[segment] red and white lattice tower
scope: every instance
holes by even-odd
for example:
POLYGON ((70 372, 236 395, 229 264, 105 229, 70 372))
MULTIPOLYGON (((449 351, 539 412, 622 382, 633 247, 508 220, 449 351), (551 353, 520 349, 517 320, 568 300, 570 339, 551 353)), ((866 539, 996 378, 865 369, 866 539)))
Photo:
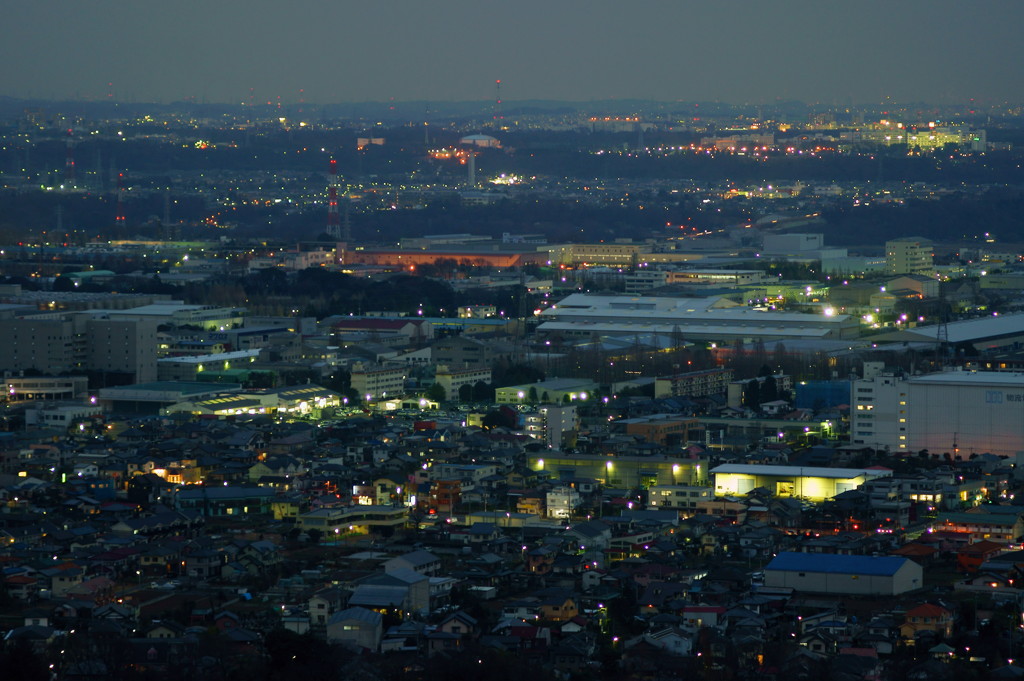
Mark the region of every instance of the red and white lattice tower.
POLYGON ((326 231, 332 238, 341 239, 341 225, 339 212, 337 162, 333 157, 329 162, 328 210, 326 231))
POLYGON ((115 224, 118 226, 122 226, 126 224, 126 220, 124 202, 125 195, 124 182, 124 173, 118 173, 117 181, 116 210, 115 224))
POLYGON ((75 173, 74 144, 73 131, 70 127, 67 131, 66 144, 65 184, 68 187, 73 187, 75 183, 75 173))

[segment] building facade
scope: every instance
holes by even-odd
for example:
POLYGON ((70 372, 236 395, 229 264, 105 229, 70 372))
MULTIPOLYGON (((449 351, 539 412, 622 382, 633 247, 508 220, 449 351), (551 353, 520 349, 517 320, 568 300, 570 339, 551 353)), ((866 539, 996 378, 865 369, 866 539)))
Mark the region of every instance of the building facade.
POLYGON ((665 456, 613 456, 605 457, 549 452, 528 455, 527 462, 530 470, 543 471, 556 480, 568 480, 578 478, 592 478, 607 486, 630 488, 679 484, 694 485, 705 484, 708 479, 707 459, 678 458, 665 456))
POLYGON ((361 397, 367 401, 403 395, 405 390, 406 369, 401 367, 390 367, 375 365, 368 365, 360 363, 354 365, 351 374, 351 386, 361 397))
POLYGON ((933 269, 933 248, 931 243, 923 239, 915 237, 906 237, 885 242, 887 273, 894 274, 909 274, 929 272, 933 269))
POLYGON ((950 371, 910 377, 892 373, 884 373, 851 382, 851 442, 881 448, 887 447, 893 452, 917 452, 924 449, 934 453, 948 453, 955 457, 985 453, 1014 457, 1024 446, 1024 375, 1013 372, 950 371))
POLYGON ((688 372, 662 377, 655 378, 654 398, 683 396, 688 397, 702 397, 725 394, 728 386, 733 378, 733 370, 728 368, 718 368, 699 371, 688 372))
POLYGON ((0 355, 0 370, 14 372, 36 370, 48 373, 62 373, 85 369, 94 371, 131 374, 136 382, 150 381, 156 379, 157 339, 157 322, 147 318, 123 319, 101 312, 89 312, 40 314, 6 320, 0 328, 0 346, 5 350, 0 355))
POLYGON ((894 556, 870 556, 781 552, 764 569, 766 587, 792 588, 796 591, 833 594, 893 596, 923 587, 923 567, 910 559, 894 556))
POLYGON ((874 478, 892 476, 892 471, 884 468, 866 469, 836 468, 747 464, 723 464, 711 470, 714 480, 714 489, 717 496, 744 495, 757 488, 766 488, 778 497, 800 497, 819 502, 833 497, 837 494, 855 489, 865 482, 874 478))

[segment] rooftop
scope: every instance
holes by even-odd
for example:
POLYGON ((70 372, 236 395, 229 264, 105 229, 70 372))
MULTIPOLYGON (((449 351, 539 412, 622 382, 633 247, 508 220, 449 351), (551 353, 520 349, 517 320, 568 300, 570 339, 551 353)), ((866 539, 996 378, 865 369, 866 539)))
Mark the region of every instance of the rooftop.
POLYGON ((764 569, 768 571, 795 571, 837 574, 845 574, 854 573, 862 575, 889 576, 893 575, 910 559, 894 556, 869 556, 788 552, 781 552, 764 569))
POLYGON ((1014 372, 1008 372, 954 371, 929 374, 910 378, 910 382, 916 384, 957 385, 985 385, 1024 388, 1024 373, 1014 372))
POLYGON ((800 477, 804 476, 843 479, 855 478, 863 476, 869 478, 891 476, 892 471, 884 468, 870 468, 866 469, 792 466, 782 466, 759 464, 723 464, 711 469, 710 474, 740 474, 770 476, 791 476, 800 477))

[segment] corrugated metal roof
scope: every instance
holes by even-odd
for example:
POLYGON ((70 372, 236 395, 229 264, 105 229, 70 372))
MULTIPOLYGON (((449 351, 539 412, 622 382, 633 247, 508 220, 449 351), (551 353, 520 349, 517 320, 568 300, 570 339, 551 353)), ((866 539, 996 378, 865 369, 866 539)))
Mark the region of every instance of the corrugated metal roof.
POLYGON ((354 620, 376 625, 382 621, 382 616, 377 612, 360 607, 353 607, 334 613, 329 619, 327 623, 332 624, 341 622, 354 620))
POLYGON ((762 464, 722 464, 710 470, 711 474, 741 474, 761 476, 816 477, 825 478, 848 479, 864 476, 871 478, 891 476, 892 471, 884 468, 857 469, 849 468, 837 468, 806 466, 786 466, 762 464))

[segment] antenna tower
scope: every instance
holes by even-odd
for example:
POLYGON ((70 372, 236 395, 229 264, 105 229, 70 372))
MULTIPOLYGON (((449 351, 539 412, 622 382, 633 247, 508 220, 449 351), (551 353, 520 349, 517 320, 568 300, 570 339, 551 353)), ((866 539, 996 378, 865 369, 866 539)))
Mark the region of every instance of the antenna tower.
POLYGON ((124 203, 125 191, 123 182, 124 178, 124 174, 119 172, 117 178, 117 197, 115 222, 116 226, 124 226, 126 223, 126 219, 124 207, 124 203))
POLYGON ((70 188, 75 185, 75 173, 74 144, 73 131, 70 127, 67 131, 66 144, 65 185, 70 188))
POLYGON ((339 217, 337 163, 336 159, 330 158, 329 165, 328 208, 326 231, 328 235, 336 239, 341 239, 341 227, 339 217))
POLYGON ((496 94, 495 98, 494 121, 496 122, 496 126, 500 128, 502 125, 501 121, 503 121, 504 117, 502 113, 502 103, 500 89, 501 91, 501 80, 497 79, 495 83, 495 90, 496 94))

